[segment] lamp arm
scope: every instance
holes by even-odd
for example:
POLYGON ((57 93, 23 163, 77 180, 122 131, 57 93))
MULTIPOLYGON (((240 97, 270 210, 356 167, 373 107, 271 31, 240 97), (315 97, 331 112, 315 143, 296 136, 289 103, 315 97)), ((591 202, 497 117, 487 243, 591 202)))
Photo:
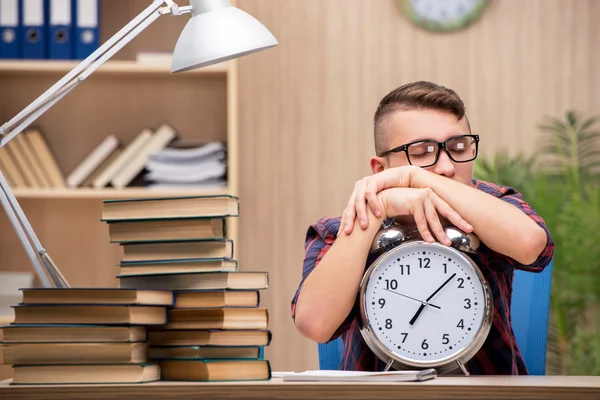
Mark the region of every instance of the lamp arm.
POLYGON ((18 134, 25 129, 55 103, 53 100, 65 97, 61 94, 65 89, 67 93, 95 71, 105 62, 132 40, 160 16, 180 9, 170 0, 154 0, 152 4, 144 10, 91 54, 45 92, 10 120, 0 127, 0 135, 5 136, 0 143, 0 147, 4 146, 18 134), (48 103, 53 103, 48 107, 43 106, 48 103), (166 3, 171 7, 162 7, 166 3))
MULTIPOLYGON (((0 128, 0 135, 5 135, 0 142, 0 147, 4 146, 33 122, 70 92, 104 63, 162 15, 169 14, 179 15, 191 11, 189 7, 179 7, 171 0, 154 0, 152 4, 55 84, 23 110, 0 128), (161 7, 166 3, 168 7, 161 7)), ((69 287, 68 283, 45 249, 44 249, 5 178, 0 171, 0 201, 39 279, 44 287, 69 287)))

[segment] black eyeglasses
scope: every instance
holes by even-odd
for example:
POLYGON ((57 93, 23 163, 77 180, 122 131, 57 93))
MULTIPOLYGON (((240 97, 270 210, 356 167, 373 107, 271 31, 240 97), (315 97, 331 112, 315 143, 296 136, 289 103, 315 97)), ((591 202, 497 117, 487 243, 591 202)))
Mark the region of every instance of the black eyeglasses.
POLYGON ((479 137, 478 135, 462 135, 452 137, 443 142, 438 142, 434 140, 422 140, 409 143, 381 153, 380 158, 391 153, 405 152, 408 160, 411 165, 422 167, 428 167, 434 165, 438 160, 441 149, 445 151, 451 160, 457 163, 462 163, 471 161, 477 158, 479 137))

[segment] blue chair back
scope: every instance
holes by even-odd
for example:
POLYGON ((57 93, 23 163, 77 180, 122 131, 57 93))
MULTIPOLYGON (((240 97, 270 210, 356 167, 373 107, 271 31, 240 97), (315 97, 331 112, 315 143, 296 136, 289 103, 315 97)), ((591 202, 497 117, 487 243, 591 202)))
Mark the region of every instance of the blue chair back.
MULTIPOLYGON (((545 375, 546 357, 552 276, 552 262, 540 273, 536 273, 521 271, 515 271, 512 296, 511 315, 514 334, 528 370, 531 375, 545 375)), ((338 370, 343 353, 343 341, 339 338, 327 344, 318 343, 319 367, 323 370, 338 370)))

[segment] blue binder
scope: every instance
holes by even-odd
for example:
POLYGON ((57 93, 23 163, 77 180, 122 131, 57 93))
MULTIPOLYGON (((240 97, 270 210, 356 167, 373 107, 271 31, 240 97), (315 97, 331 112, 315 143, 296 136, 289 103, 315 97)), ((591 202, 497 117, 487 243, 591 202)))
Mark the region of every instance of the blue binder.
POLYGON ((47 58, 47 47, 46 43, 47 39, 46 20, 46 5, 44 0, 21 0, 21 36, 22 58, 29 59, 43 59, 47 58))
POLYGON ((20 47, 19 0, 0 0, 0 59, 18 59, 21 55, 20 47))
POLYGON ((47 6, 49 15, 48 24, 49 29, 48 36, 48 57, 51 59, 73 59, 73 47, 72 35, 73 25, 72 0, 45 0, 48 2, 47 6))
POLYGON ((74 39, 75 49, 75 58, 80 60, 86 58, 98 48, 99 44, 99 0, 73 0, 73 4, 75 31, 74 39))

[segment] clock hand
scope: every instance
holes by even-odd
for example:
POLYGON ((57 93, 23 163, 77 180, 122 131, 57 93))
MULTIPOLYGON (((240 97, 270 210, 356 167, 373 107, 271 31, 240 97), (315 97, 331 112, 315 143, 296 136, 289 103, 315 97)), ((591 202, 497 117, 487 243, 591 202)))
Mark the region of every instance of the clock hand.
POLYGON ((431 299, 445 286, 456 276, 456 273, 455 273, 450 277, 422 303, 417 311, 410 321, 409 324, 411 325, 415 325, 414 324, 426 305, 427 305, 429 300, 431 299))
POLYGON ((432 298, 446 285, 456 276, 456 273, 452 273, 454 274, 448 278, 435 292, 426 299, 427 302, 432 298))
MULTIPOLYGON (((400 293, 389 289, 383 289, 385 290, 398 295, 405 297, 418 302, 421 303, 423 303, 423 301, 400 293)), ((438 306, 433 304, 428 303, 426 304, 434 308, 440 309, 442 308, 438 306)))

